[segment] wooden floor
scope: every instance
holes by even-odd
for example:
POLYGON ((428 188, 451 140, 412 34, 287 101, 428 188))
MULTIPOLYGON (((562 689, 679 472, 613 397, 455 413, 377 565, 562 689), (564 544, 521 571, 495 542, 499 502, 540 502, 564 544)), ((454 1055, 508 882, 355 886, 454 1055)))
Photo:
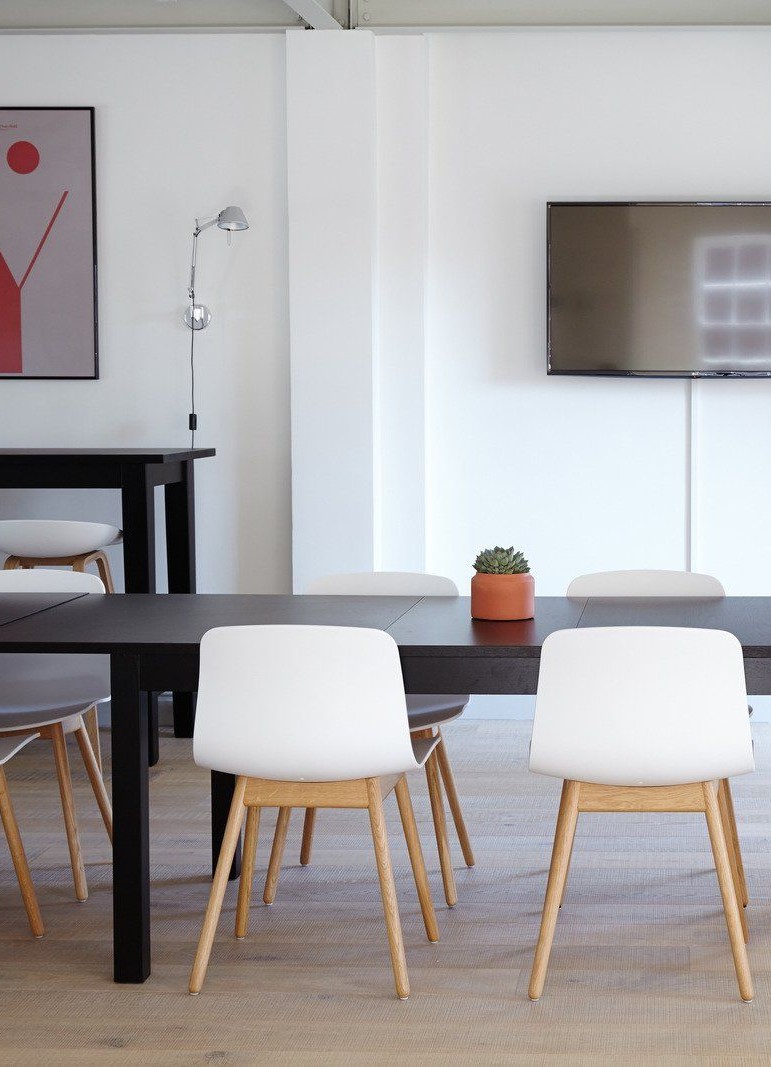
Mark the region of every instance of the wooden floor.
MULTIPOLYGON (((528 722, 469 721, 451 725, 446 734, 477 857, 476 869, 463 868, 454 842, 460 904, 451 912, 444 906, 424 781, 414 775, 411 784, 443 937, 436 946, 425 940, 393 797, 387 807, 412 989, 408 1003, 395 1000, 366 813, 320 812, 312 867, 298 866, 300 815, 294 817, 276 905, 266 909, 255 891, 250 936, 241 943, 232 938, 236 891, 230 886, 205 988, 197 999, 186 995, 186 983, 208 890, 208 776, 192 765, 189 741, 163 738, 160 763, 152 772, 153 975, 144 986, 116 986, 111 983, 110 851, 77 754, 71 756, 91 897, 81 905, 73 897, 51 751, 37 741, 8 766, 8 777, 48 932, 40 942, 29 937, 7 851, 0 843, 0 1064, 179 1064, 183 1063, 428 1064, 701 1065, 771 1065, 771 725, 755 726, 758 773, 735 782, 734 793, 750 888, 750 955, 757 997, 751 1006, 739 1002, 705 825, 699 816, 581 816, 566 904, 560 918, 544 998, 533 1005, 526 996, 560 785, 527 773, 528 722)), ((267 821, 258 853, 257 881, 264 877, 272 820, 267 821)))

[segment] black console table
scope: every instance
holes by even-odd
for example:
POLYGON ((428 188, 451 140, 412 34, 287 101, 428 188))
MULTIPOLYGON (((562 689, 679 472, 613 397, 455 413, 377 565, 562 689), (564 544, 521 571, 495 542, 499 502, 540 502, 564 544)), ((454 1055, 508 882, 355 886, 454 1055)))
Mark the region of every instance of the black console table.
MULTIPOLYGON (((125 589, 127 593, 152 593, 156 591, 155 524, 154 488, 164 485, 167 566, 169 593, 192 593, 196 591, 195 556, 194 460, 216 455, 213 448, 172 449, 110 448, 58 449, 0 449, 0 489, 53 489, 113 488, 121 490, 125 589)), ((194 709, 194 694, 174 692, 174 730, 176 736, 192 737, 194 709)), ((150 763, 157 763, 157 703, 151 698, 149 729, 150 763)))

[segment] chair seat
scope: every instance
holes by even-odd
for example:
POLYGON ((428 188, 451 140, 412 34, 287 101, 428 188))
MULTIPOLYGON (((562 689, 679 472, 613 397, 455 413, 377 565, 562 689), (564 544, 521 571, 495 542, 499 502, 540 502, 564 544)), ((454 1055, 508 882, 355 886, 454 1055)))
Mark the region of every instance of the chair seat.
MULTIPOLYGON (((63 656, 40 654, 7 654, 0 657, 0 731, 46 725, 58 721, 76 717, 93 705, 110 698, 108 657, 94 655, 63 656)), ((73 730, 77 726, 76 722, 64 726, 73 730)))
POLYGON ((443 694, 407 694, 407 706, 409 727, 411 731, 423 730, 444 724, 460 716, 463 712, 469 700, 469 695, 443 694))
POLYGON ((411 743, 417 764, 422 768, 433 750, 439 742, 439 737, 433 738, 429 738, 417 740, 411 738, 411 743))
POLYGON ((0 550, 10 555, 30 558, 55 558, 76 556, 99 550, 122 541, 122 531, 113 525, 92 522, 47 520, 1 520, 0 525, 0 550))
POLYGON ((39 735, 33 734, 21 737, 4 738, 0 737, 0 767, 7 762, 24 747, 39 735))

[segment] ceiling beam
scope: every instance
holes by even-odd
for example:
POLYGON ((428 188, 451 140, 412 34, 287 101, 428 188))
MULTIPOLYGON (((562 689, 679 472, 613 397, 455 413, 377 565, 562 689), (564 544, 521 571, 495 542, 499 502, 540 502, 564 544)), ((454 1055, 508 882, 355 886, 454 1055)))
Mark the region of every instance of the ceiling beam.
POLYGON ((337 20, 331 12, 332 3, 325 4, 319 0, 284 0, 287 6, 305 21, 314 30, 342 30, 343 26, 337 20))
POLYGON ((765 0, 676 0, 534 0, 351 0, 351 28, 424 30, 459 29, 499 29, 532 26, 661 26, 766 25, 771 23, 771 4, 765 0))

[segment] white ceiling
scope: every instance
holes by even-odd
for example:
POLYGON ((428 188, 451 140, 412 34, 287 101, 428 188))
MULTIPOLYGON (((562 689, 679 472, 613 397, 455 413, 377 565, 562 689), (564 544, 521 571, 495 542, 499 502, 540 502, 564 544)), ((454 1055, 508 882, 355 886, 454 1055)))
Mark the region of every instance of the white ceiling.
MULTIPOLYGON (((314 8, 332 13, 344 27, 382 30, 407 29, 498 28, 534 25, 672 25, 771 24, 771 2, 767 0, 306 0, 302 3, 296 5, 306 13, 314 8)), ((0 32, 46 31, 51 32, 142 30, 160 32, 175 30, 279 30, 305 23, 292 7, 292 0, 101 0, 0 0, 0 32)))

